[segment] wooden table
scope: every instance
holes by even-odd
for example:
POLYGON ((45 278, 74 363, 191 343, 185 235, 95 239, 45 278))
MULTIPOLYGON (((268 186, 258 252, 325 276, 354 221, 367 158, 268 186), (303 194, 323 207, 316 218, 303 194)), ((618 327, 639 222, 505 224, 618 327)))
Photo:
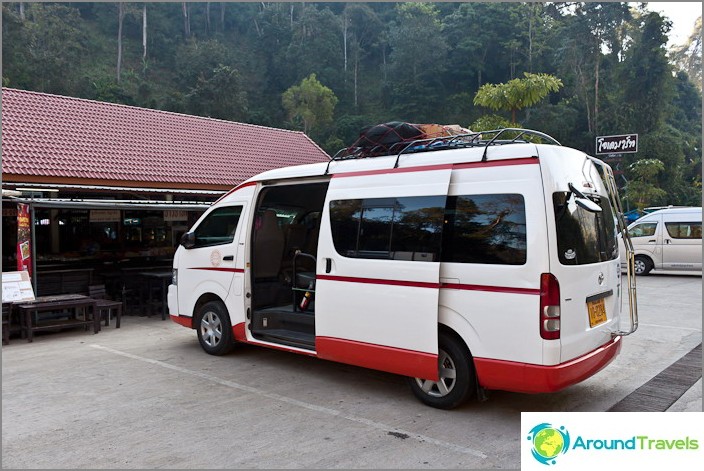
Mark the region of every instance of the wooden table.
POLYGON ((162 320, 165 320, 168 316, 168 301, 167 303, 168 288, 171 282, 173 274, 172 271, 159 271, 155 272, 142 272, 138 275, 146 280, 147 298, 147 303, 146 307, 149 315, 153 314, 154 308, 158 304, 162 310, 162 320), (154 299, 154 290, 159 291, 159 299, 154 299))
POLYGON ((92 324, 94 334, 100 332, 100 319, 95 310, 96 300, 84 295, 56 295, 50 296, 38 297, 35 301, 23 302, 17 306, 20 315, 20 319, 22 336, 26 335, 29 343, 33 341, 33 335, 35 331, 44 330, 49 330, 66 327, 83 326, 87 328, 92 324), (47 318, 42 318, 41 313, 63 313, 63 315, 47 318))

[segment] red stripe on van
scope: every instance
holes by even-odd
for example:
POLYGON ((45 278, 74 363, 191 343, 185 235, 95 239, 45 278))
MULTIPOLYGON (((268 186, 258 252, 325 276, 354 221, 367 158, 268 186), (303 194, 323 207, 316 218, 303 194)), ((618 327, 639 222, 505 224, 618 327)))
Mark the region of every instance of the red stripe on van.
POLYGON ((213 204, 217 204, 219 202, 223 199, 235 192, 243 188, 256 185, 258 182, 254 181, 250 181, 239 185, 229 191, 216 200, 213 204))
POLYGON ((542 393, 555 392, 585 380, 609 364, 618 354, 621 348, 621 337, 617 337, 587 354, 559 365, 548 366, 474 357, 474 363, 479 383, 483 388, 523 393, 542 393))
POLYGON ((343 339, 328 337, 316 337, 316 349, 320 358, 411 377, 418 377, 438 381, 438 357, 434 354, 378 345, 343 339))
POLYGON ((385 169, 362 171, 339 173, 333 174, 333 178, 353 177, 362 176, 380 175, 382 174, 399 173, 418 172, 451 169, 453 168, 453 164, 438 164, 436 165, 420 166, 399 168, 385 169))
POLYGON ((508 166, 517 165, 538 164, 540 160, 536 157, 526 157, 524 158, 498 160, 490 160, 482 162, 474 162, 454 164, 454 169, 480 168, 485 167, 508 166))
POLYGON ((241 322, 232 327, 234 338, 236 341, 243 342, 247 342, 246 333, 245 323, 241 322))
POLYGON ((460 290, 483 291, 505 293, 539 295, 540 293, 540 289, 505 287, 495 286, 477 285, 465 284, 445 283, 441 283, 440 289, 455 289, 460 290))
POLYGON ((189 269, 197 270, 218 271, 230 272, 239 273, 244 273, 244 269, 240 268, 215 267, 190 267, 189 269))
POLYGON ((438 289, 441 285, 438 283, 422 282, 398 280, 351 277, 342 276, 324 275, 320 274, 315 276, 319 280, 324 280, 355 283, 388 285, 427 288, 431 288, 438 289))
POLYGON ((189 328, 193 328, 193 321, 192 317, 183 316, 179 315, 179 316, 170 315, 171 320, 176 323, 186 327, 189 328))

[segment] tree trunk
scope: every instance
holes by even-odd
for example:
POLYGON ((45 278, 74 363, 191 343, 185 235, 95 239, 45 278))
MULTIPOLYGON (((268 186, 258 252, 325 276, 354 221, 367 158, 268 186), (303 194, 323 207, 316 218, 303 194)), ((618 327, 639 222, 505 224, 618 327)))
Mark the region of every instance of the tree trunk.
MULTIPOLYGON (((346 14, 346 10, 342 15, 343 27, 343 44, 344 66, 344 72, 347 73, 348 55, 347 47, 348 41, 348 23, 346 14)), ((346 81, 346 74, 345 79, 346 81)))
POLYGON ((25 15, 24 2, 20 2, 19 5, 19 11, 21 20, 23 21, 26 19, 25 15))
POLYGON ((118 6, 118 47, 117 64, 116 79, 119 84, 121 77, 122 49, 122 34, 124 14, 124 3, 119 1, 118 6))
POLYGON ((145 2, 143 5, 143 17, 142 19, 143 23, 142 31, 143 59, 142 57, 143 63, 143 70, 146 71, 147 44, 147 5, 145 2))
POLYGON ((355 58, 354 71, 354 106, 356 110, 358 107, 358 78, 359 60, 358 53, 355 58))
POLYGON ((206 35, 210 37, 210 31, 211 27, 210 20, 210 2, 206 2, 206 35))
POLYGON ((184 34, 186 38, 190 38, 190 25, 189 12, 187 2, 182 2, 182 9, 184 21, 184 34))
POLYGON ((221 32, 224 32, 225 28, 225 2, 220 2, 220 20, 221 32))
MULTIPOLYGON (((597 48, 597 53, 595 61, 595 78, 594 101, 594 106, 593 125, 592 127, 595 135, 599 134, 598 133, 598 122, 599 100, 599 79, 600 55, 599 48, 597 48)), ((599 45, 600 41, 596 44, 599 45)))

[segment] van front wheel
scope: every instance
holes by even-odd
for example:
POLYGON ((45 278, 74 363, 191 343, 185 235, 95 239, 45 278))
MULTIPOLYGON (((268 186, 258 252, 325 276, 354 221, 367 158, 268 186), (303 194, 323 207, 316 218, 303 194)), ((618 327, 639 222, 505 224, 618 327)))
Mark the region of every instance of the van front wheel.
POLYGON ((220 301, 212 301, 203 305, 198 311, 196 322, 196 327, 200 344, 203 349, 208 353, 212 355, 224 355, 230 352, 234 346, 234 340, 229 318, 226 307, 220 301))
POLYGON ((634 261, 635 275, 648 275, 653 268, 653 264, 651 260, 647 257, 643 256, 636 256, 634 261))
POLYGON ((475 376, 471 356, 463 344, 451 336, 441 332, 439 336, 438 365, 439 380, 435 381, 418 378, 409 378, 412 391, 417 398, 427 405, 441 409, 452 409, 467 401, 471 396, 475 388, 475 376))

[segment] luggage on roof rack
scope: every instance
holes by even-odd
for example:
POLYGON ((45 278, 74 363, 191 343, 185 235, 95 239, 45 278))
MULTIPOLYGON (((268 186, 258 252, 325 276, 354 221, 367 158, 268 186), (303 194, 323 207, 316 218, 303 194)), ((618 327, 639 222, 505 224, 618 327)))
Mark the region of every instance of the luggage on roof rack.
POLYGON ((486 160, 486 149, 490 146, 541 141, 555 145, 561 145, 558 141, 546 134, 533 130, 518 128, 505 128, 487 131, 475 132, 457 125, 417 124, 394 121, 363 128, 360 133, 360 137, 351 146, 341 149, 332 157, 331 161, 391 155, 397 154, 399 158, 402 154, 464 147, 485 147, 485 152, 482 160, 486 160))
POLYGON ((458 125, 418 124, 396 121, 363 127, 360 133, 359 138, 350 146, 339 151, 334 157, 339 158, 360 158, 387 155, 399 152, 409 143, 420 140, 448 137, 459 135, 470 134, 471 130, 463 128, 458 125))

